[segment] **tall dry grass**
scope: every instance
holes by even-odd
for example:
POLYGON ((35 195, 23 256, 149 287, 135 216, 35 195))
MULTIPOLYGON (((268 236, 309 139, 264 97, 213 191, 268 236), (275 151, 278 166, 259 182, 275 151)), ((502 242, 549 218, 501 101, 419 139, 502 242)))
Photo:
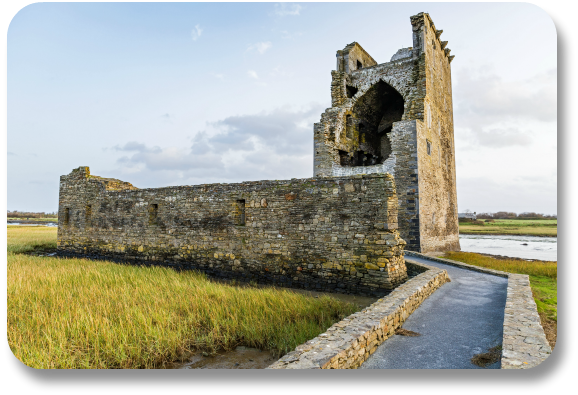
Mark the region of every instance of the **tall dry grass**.
POLYGON ((534 276, 541 276, 548 277, 553 279, 557 279, 557 262, 548 262, 534 261, 498 259, 475 253, 465 252, 455 252, 451 251, 446 253, 445 258, 458 261, 477 266, 513 273, 526 274, 534 276))
POLYGON ((322 332, 334 322, 356 311, 356 306, 327 297, 314 298, 284 290, 268 288, 239 287, 211 282, 204 275, 194 272, 180 272, 158 267, 148 268, 79 259, 66 259, 29 256, 18 252, 29 250, 31 245, 44 247, 53 243, 54 230, 43 228, 8 229, 8 340, 14 355, 27 365, 36 368, 146 368, 161 367, 164 363, 179 360, 193 350, 215 351, 243 345, 272 351, 280 355, 322 332))

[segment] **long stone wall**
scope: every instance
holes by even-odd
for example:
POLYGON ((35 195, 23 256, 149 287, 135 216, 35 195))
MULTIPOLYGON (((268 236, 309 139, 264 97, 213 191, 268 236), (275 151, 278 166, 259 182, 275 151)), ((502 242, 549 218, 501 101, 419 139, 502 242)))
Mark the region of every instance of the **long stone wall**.
POLYGON ((126 182, 91 176, 88 167, 81 167, 61 178, 59 208, 58 251, 60 255, 81 256, 168 265, 186 269, 198 269, 216 276, 269 283, 289 287, 382 296, 407 278, 403 254, 404 241, 397 231, 397 198, 394 178, 389 174, 250 182, 235 184, 215 184, 147 189, 138 189, 126 182))

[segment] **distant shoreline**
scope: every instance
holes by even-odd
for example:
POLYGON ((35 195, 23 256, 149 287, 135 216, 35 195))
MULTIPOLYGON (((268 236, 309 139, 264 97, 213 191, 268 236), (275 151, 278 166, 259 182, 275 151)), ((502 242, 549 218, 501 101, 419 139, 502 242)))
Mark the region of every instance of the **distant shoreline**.
POLYGON ((557 238, 557 232, 555 235, 535 234, 510 233, 498 233, 490 232, 492 233, 480 232, 473 232, 463 231, 465 232, 460 231, 458 235, 486 235, 507 236, 523 236, 544 237, 553 237, 557 238))

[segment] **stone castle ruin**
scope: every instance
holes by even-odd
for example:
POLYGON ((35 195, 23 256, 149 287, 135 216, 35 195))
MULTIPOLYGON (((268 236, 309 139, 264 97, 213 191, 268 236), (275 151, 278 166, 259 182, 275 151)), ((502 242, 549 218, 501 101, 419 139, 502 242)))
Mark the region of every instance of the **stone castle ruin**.
POLYGON ((62 256, 82 256, 126 262, 165 265, 181 269, 197 269, 214 276, 269 283, 288 287, 382 296, 407 279, 407 271, 403 254, 404 248, 422 252, 459 249, 450 67, 452 57, 427 13, 412 16, 413 47, 399 50, 388 63, 379 64, 356 42, 337 52, 337 70, 332 72, 332 105, 314 126, 314 178, 139 189, 126 182, 91 175, 87 167, 81 167, 60 178, 58 250, 62 256))

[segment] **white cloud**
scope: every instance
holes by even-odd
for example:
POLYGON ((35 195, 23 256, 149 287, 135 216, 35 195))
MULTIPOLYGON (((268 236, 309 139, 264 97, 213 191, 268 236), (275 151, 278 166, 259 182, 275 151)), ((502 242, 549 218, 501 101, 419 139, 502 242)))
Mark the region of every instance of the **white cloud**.
POLYGON ((301 5, 293 3, 279 3, 275 4, 275 14, 279 16, 293 16, 300 15, 300 12, 302 8, 301 5))
POLYGON ((556 121, 557 111, 557 94, 556 81, 557 77, 556 70, 540 74, 526 80, 510 81, 503 81, 501 77, 494 74, 480 73, 470 70, 459 70, 453 94, 456 99, 455 106, 455 111, 458 115, 462 115, 472 123, 505 120, 519 119, 546 122, 556 121))
POLYGON ((247 73, 250 77, 255 79, 259 79, 259 77, 257 73, 253 70, 248 70, 247 73))
POLYGON ((251 115, 231 116, 208 125, 211 131, 198 132, 192 139, 192 144, 189 149, 178 147, 149 147, 144 144, 132 141, 122 146, 114 146, 113 150, 131 153, 116 160, 120 168, 116 171, 122 174, 130 174, 130 181, 150 188, 178 183, 197 184, 203 182, 237 182, 245 180, 268 179, 280 179, 312 176, 312 164, 313 124, 323 109, 321 105, 314 104, 307 109, 295 110, 286 107, 251 115))
POLYGON ((203 31, 203 29, 197 24, 191 32, 191 37, 193 41, 196 41, 201 35, 203 31))
POLYGON ((268 41, 266 42, 260 42, 249 46, 247 50, 250 51, 255 50, 260 54, 264 54, 268 49, 272 47, 272 43, 268 41))
POLYGON ((211 72, 210 74, 216 78, 222 81, 226 80, 225 79, 225 75, 223 74, 222 74, 211 72))

